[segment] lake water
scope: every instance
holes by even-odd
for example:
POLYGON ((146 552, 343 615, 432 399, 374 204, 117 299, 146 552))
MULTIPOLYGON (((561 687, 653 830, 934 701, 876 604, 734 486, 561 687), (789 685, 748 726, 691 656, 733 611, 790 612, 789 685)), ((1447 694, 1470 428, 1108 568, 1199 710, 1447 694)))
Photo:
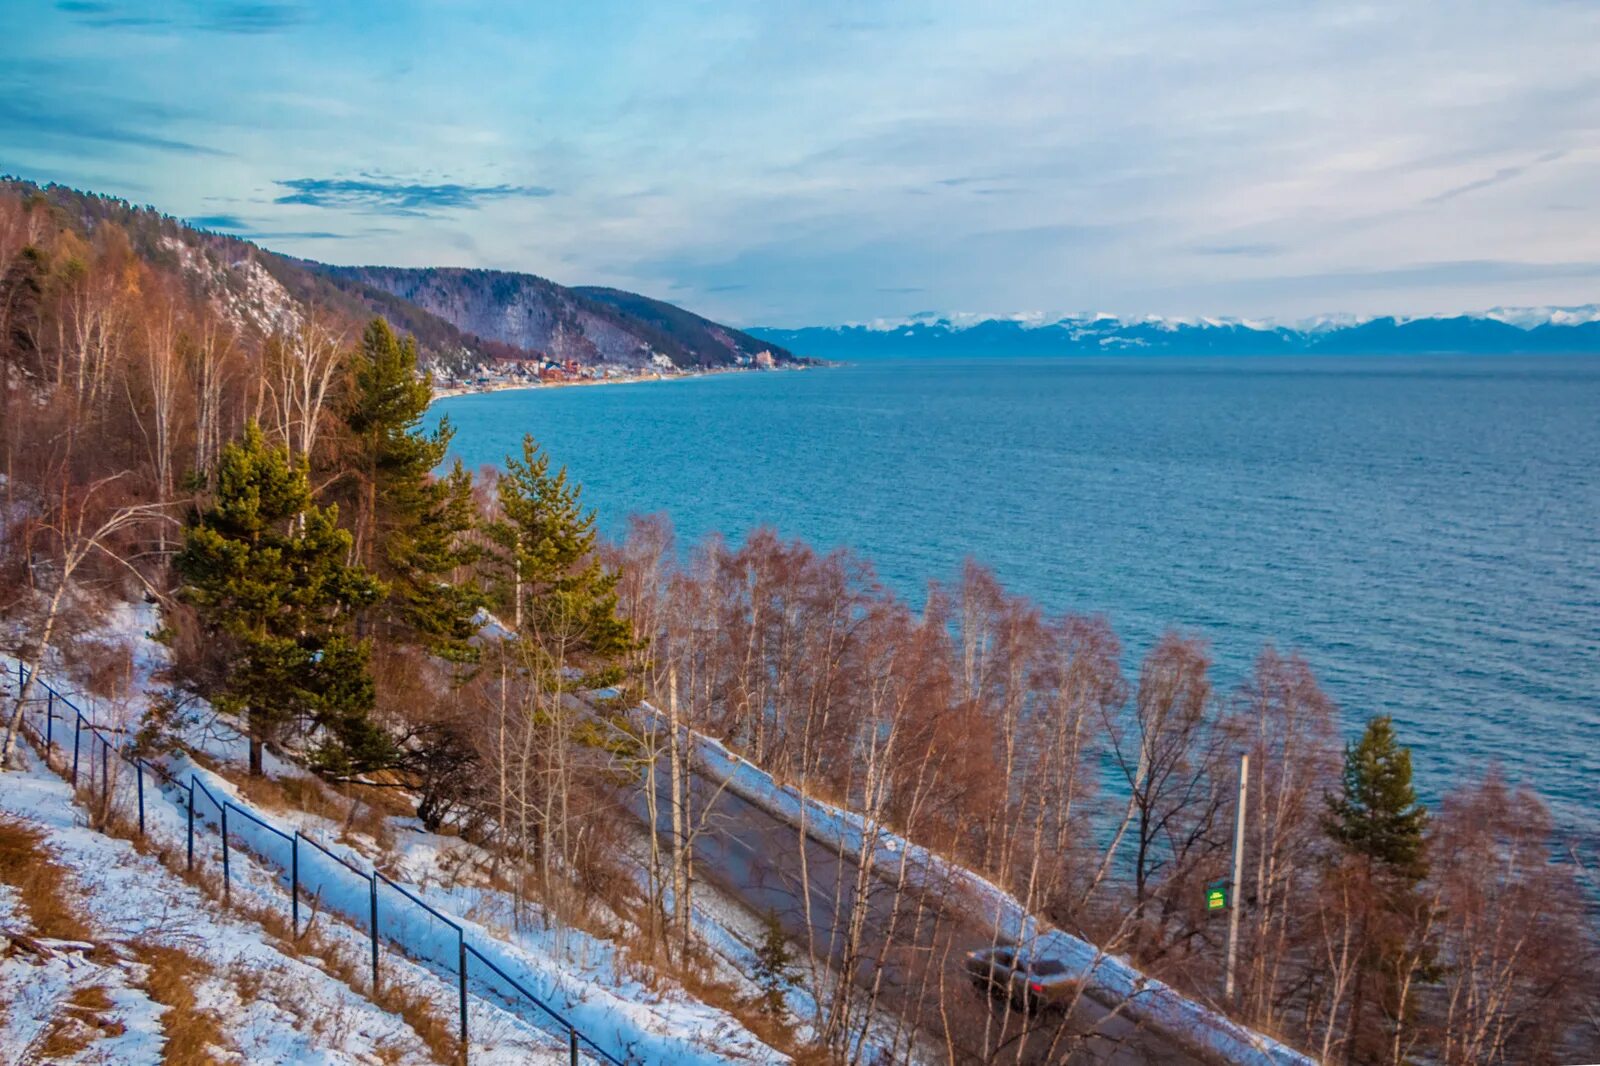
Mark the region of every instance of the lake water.
POLYGON ((1224 683, 1235 682, 1265 640, 1302 651, 1343 709, 1349 731, 1372 713, 1391 713, 1414 750, 1419 783, 1429 797, 1493 758, 1550 797, 1562 826, 1593 839, 1600 789, 1600 357, 1562 358, 1273 358, 879 362, 798 373, 740 374, 656 384, 498 393, 439 402, 459 429, 455 449, 471 465, 500 462, 529 431, 581 482, 605 532, 617 535, 629 512, 668 511, 684 539, 717 529, 734 538, 762 523, 825 547, 848 545, 873 560, 883 580, 915 603, 928 579, 954 577, 967 554, 993 566, 1006 584, 1054 609, 1106 613, 1135 652, 1170 625, 1209 637, 1224 683))

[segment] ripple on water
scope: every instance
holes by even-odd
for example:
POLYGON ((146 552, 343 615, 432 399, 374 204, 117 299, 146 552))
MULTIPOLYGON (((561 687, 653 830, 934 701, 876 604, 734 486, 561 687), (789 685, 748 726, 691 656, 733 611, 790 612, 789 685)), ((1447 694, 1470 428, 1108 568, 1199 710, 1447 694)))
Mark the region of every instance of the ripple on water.
POLYGON ((729 375, 660 387, 507 392, 441 402, 459 429, 454 448, 473 466, 502 459, 531 430, 575 474, 611 534, 631 511, 669 511, 686 538, 716 529, 736 538, 763 522, 822 546, 850 545, 872 560, 885 583, 917 603, 929 578, 951 578, 969 553, 992 564, 1006 584, 1054 609, 1108 612, 1133 655, 1170 624, 1209 635, 1223 680, 1240 677, 1265 639, 1303 651, 1346 712, 1347 729, 1369 713, 1392 713, 1415 748, 1419 783, 1430 798, 1492 758, 1545 792, 1566 828, 1592 833, 1600 805, 1600 411, 1600 358, 1558 359, 1159 359, 882 363, 805 374, 729 375))

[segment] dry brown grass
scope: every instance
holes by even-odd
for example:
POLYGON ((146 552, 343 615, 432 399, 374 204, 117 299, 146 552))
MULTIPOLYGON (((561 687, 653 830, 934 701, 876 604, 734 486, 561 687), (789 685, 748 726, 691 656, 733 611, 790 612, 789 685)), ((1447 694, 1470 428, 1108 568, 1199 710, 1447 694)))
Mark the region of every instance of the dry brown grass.
POLYGON ((289 808, 289 802, 280 783, 277 779, 263 775, 255 776, 235 771, 223 771, 222 775, 233 784, 240 794, 253 805, 269 812, 281 812, 289 808))
MULTIPOLYGON (((275 949, 288 958, 316 960, 315 966, 384 1009, 400 1016, 439 1062, 457 1062, 459 1050, 455 1015, 442 1012, 423 995, 390 985, 381 985, 376 995, 371 990, 368 956, 322 935, 315 927, 315 913, 296 936, 291 930, 287 911, 234 901, 228 910, 260 926, 275 949)), ((51 861, 40 831, 16 821, 0 820, 0 879, 18 889, 23 901, 37 900, 29 910, 38 936, 83 941, 89 930, 69 904, 66 890, 70 872, 51 861)), ((142 854, 155 858, 168 870, 219 903, 225 898, 220 873, 198 862, 194 871, 187 870, 184 852, 159 849, 137 834, 136 821, 112 816, 100 831, 127 840, 142 854)), ((76 1053, 70 1049, 55 1052, 41 1061, 52 1061, 76 1053)), ((177 1062, 206 1063, 212 1059, 196 1058, 177 1062)), ((242 991, 248 984, 248 979, 239 982, 242 991)), ((60 1040, 76 1039, 68 1032, 60 1040)))
POLYGON ((308 776, 283 778, 278 783, 286 804, 293 808, 315 815, 334 820, 342 819, 349 806, 316 779, 308 776))
MULTIPOLYGON (((370 957, 363 951, 351 951, 347 946, 323 935, 316 927, 318 916, 302 907, 302 916, 309 914, 297 936, 292 932, 287 910, 242 903, 236 899, 228 910, 260 926, 273 948, 288 958, 315 960, 316 967, 385 1010, 397 1014, 417 1036, 437 1062, 456 1062, 460 1055, 455 1015, 442 1012, 424 995, 383 983, 375 995, 370 986, 370 957)), ((197 864, 195 871, 187 870, 183 853, 155 853, 135 838, 135 846, 144 853, 155 855, 168 869, 218 902, 224 897, 221 876, 210 867, 197 864)), ((242 999, 247 1000, 263 986, 245 971, 233 976, 242 999)), ((131 827, 125 823, 112 826, 120 835, 133 837, 131 827)))
POLYGON ((363 835, 373 840, 381 851, 385 853, 392 852, 396 843, 394 833, 388 822, 388 816, 380 807, 358 803, 352 807, 340 836, 341 842, 352 843, 349 838, 352 833, 363 835))
POLYGON ((142 943, 136 945, 139 959, 148 965, 148 973, 141 986, 152 999, 168 1008, 160 1018, 165 1041, 162 1057, 162 1066, 210 1066, 226 1060, 218 1057, 217 1051, 229 1047, 219 1019, 214 1013, 198 1009, 194 988, 196 981, 212 973, 212 967, 205 961, 181 949, 164 944, 142 943))
POLYGON ((393 842, 393 833, 386 820, 390 816, 405 817, 414 813, 408 801, 385 788, 325 782, 309 775, 281 777, 253 776, 235 767, 213 763, 209 768, 233 784, 242 796, 258 807, 270 812, 298 811, 342 823, 346 829, 372 837, 387 849, 393 842))
POLYGON ((72 876, 68 869, 56 862, 44 842, 44 833, 37 828, 15 820, 3 819, 0 823, 0 881, 15 889, 34 933, 45 938, 82 941, 91 938, 90 928, 72 902, 72 876))
POLYGON ((406 783, 400 775, 393 771, 379 771, 366 775, 374 784, 363 784, 352 782, 333 782, 326 786, 353 802, 358 801, 370 807, 374 807, 393 817, 410 817, 416 815, 415 802, 404 790, 406 783))
POLYGON ((310 774, 277 777, 265 775, 253 776, 240 766, 223 762, 203 752, 189 751, 189 755, 198 764, 228 780, 247 798, 273 810, 295 809, 334 820, 343 820, 359 809, 376 809, 384 816, 407 817, 415 815, 414 803, 400 786, 405 782, 392 771, 378 771, 368 775, 374 784, 323 779, 310 774))
POLYGON ((618 938, 626 959, 632 964, 632 976, 648 987, 658 990, 669 981, 675 982, 689 995, 702 1002, 725 1011, 766 1044, 788 1055, 798 1066, 825 1066, 836 1059, 827 1051, 799 1041, 792 1025, 762 1009, 759 999, 741 995, 737 986, 709 977, 709 966, 692 947, 689 960, 671 959, 662 951, 652 949, 643 935, 631 932, 618 938))
POLYGON ((114 699, 128 694, 134 675, 134 658, 132 645, 124 641, 107 642, 95 640, 68 640, 59 645, 67 675, 78 679, 86 692, 103 699, 114 699))
POLYGON ((114 1004, 105 988, 98 985, 85 985, 76 989, 32 1049, 34 1061, 49 1063, 63 1060, 76 1055, 100 1039, 122 1036, 127 1029, 123 1024, 107 1016, 114 1004))

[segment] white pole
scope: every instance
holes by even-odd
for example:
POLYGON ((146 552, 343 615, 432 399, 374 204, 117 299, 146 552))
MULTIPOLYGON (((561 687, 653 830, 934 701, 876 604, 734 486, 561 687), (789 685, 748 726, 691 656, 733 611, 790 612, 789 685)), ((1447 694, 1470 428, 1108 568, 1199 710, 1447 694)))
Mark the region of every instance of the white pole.
POLYGON ((1242 878, 1248 774, 1248 754, 1240 754, 1239 785, 1234 840, 1232 877, 1229 887, 1229 899, 1230 911, 1226 961, 1225 1002, 1233 1002, 1235 987, 1235 963, 1240 917, 1240 889, 1242 878))

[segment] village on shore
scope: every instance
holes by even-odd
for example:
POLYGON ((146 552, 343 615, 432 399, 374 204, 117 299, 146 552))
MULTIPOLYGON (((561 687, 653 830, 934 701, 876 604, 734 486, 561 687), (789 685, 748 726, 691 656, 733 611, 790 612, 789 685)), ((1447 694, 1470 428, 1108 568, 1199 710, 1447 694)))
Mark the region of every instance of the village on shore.
POLYGON ((587 364, 574 359, 561 360, 541 355, 524 358, 498 358, 482 362, 463 370, 435 367, 433 399, 469 394, 530 388, 635 383, 695 377, 751 370, 781 369, 770 351, 763 350, 752 355, 736 351, 734 362, 728 365, 687 368, 678 367, 664 354, 654 352, 643 367, 609 363, 587 364))

